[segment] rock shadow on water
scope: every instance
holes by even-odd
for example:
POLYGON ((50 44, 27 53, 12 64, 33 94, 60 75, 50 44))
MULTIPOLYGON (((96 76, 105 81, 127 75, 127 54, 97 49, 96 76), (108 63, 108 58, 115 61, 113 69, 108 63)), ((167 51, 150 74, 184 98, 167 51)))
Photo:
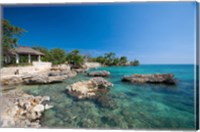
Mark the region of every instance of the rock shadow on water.
POLYGON ((178 87, 175 85, 167 85, 161 84, 153 85, 155 84, 150 84, 145 87, 147 87, 151 89, 152 91, 157 92, 163 94, 172 94, 170 95, 175 94, 176 95, 180 92, 178 87))
POLYGON ((177 89, 178 87, 177 88, 178 84, 177 82, 177 85, 170 85, 159 83, 144 83, 142 84, 138 83, 134 83, 124 82, 122 83, 128 86, 131 86, 143 88, 147 88, 150 87, 155 88, 159 88, 170 89, 168 88, 173 89, 177 89))
MULTIPOLYGON (((113 81, 113 84, 118 85, 122 84, 122 83, 120 79, 113 81)), ((130 83, 124 82, 126 85, 126 83, 128 84, 130 83)))

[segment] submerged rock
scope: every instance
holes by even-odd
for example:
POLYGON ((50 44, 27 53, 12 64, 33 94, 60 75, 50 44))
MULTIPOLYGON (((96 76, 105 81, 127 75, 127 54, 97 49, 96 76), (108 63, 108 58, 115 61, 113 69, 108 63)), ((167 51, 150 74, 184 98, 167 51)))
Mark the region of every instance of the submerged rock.
POLYGON ((113 99, 107 95, 103 95, 101 96, 98 98, 97 98, 96 102, 99 106, 104 108, 113 109, 117 108, 117 102, 113 101, 115 100, 113 99))
POLYGON ((101 122, 105 124, 107 124, 111 127, 116 128, 127 128, 126 123, 121 115, 111 114, 113 115, 109 115, 103 116, 101 118, 101 122))
POLYGON ((176 84, 176 81, 173 74, 133 74, 135 75, 125 76, 123 77, 122 80, 123 81, 134 83, 142 83, 140 84, 145 83, 160 83, 174 85, 176 84))
POLYGON ((96 77, 96 78, 89 79, 91 80, 77 82, 67 87, 67 92, 72 95, 78 98, 78 99, 91 98, 99 96, 99 94, 106 93, 108 92, 108 88, 112 86, 113 86, 113 84, 104 79, 100 77, 96 77))
POLYGON ((3 100, 1 103, 0 123, 1 127, 40 127, 40 119, 44 111, 53 107, 53 106, 47 104, 43 105, 42 103, 45 101, 49 101, 50 99, 49 97, 45 96, 33 96, 25 93, 19 90, 13 90, 6 93, 3 93, 2 98, 3 96, 3 100))
POLYGON ((94 128, 98 127, 98 123, 99 122, 95 121, 95 116, 93 119, 89 119, 85 118, 79 122, 80 127, 85 128, 94 128))
POLYGON ((105 71, 98 71, 90 72, 87 74, 88 76, 97 77, 109 77, 110 76, 110 72, 103 70, 105 71))

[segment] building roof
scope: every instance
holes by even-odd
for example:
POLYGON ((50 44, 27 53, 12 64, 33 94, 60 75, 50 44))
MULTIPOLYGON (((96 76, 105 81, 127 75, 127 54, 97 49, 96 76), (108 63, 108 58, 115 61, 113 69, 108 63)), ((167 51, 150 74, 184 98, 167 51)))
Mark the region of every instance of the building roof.
POLYGON ((15 53, 20 54, 26 54, 29 55, 27 54, 36 55, 45 55, 41 52, 36 50, 31 48, 32 47, 23 46, 19 46, 21 47, 17 47, 13 50, 12 51, 13 54, 17 54, 15 53))

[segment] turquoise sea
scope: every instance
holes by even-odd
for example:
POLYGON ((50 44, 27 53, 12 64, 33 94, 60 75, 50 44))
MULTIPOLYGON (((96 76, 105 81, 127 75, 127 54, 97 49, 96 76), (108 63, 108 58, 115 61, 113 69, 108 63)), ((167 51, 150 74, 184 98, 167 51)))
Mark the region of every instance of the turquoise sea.
POLYGON ((54 105, 54 108, 47 110, 42 117, 42 126, 45 128, 88 128, 111 129, 195 129, 194 100, 194 65, 143 65, 136 67, 102 67, 98 69, 90 69, 93 70, 106 70, 112 73, 111 74, 110 78, 105 78, 114 84, 114 85, 106 96, 109 98, 109 102, 114 108, 107 108, 92 100, 77 100, 67 94, 65 89, 68 85, 81 80, 86 80, 91 79, 84 74, 78 74, 75 78, 68 79, 61 83, 46 85, 23 86, 19 86, 19 88, 30 94, 37 95, 45 95, 50 96, 52 105, 54 105), (137 73, 142 73, 146 74, 151 73, 173 73, 178 81, 177 86, 170 86, 159 84, 130 84, 125 82, 121 82, 121 78, 125 75, 130 75, 137 73))

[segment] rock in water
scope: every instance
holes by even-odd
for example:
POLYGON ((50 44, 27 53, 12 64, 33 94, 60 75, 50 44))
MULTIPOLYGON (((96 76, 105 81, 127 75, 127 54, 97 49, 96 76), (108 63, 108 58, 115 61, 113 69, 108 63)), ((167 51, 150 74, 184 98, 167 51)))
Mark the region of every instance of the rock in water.
POLYGON ((97 77, 109 77, 110 76, 110 72, 103 70, 105 71, 98 71, 90 72, 87 74, 88 76, 97 77))
POLYGON ((104 79, 100 77, 96 77, 96 78, 89 79, 91 80, 77 82, 67 87, 67 92, 72 95, 78 98, 78 99, 93 98, 97 97, 98 96, 103 93, 107 93, 108 92, 108 88, 112 86, 113 86, 113 84, 104 79))
POLYGON ((136 74, 129 76, 125 76, 122 78, 122 82, 123 81, 134 83, 156 83, 154 84, 158 83, 162 83, 164 84, 175 85, 176 83, 176 81, 173 74, 136 74))

